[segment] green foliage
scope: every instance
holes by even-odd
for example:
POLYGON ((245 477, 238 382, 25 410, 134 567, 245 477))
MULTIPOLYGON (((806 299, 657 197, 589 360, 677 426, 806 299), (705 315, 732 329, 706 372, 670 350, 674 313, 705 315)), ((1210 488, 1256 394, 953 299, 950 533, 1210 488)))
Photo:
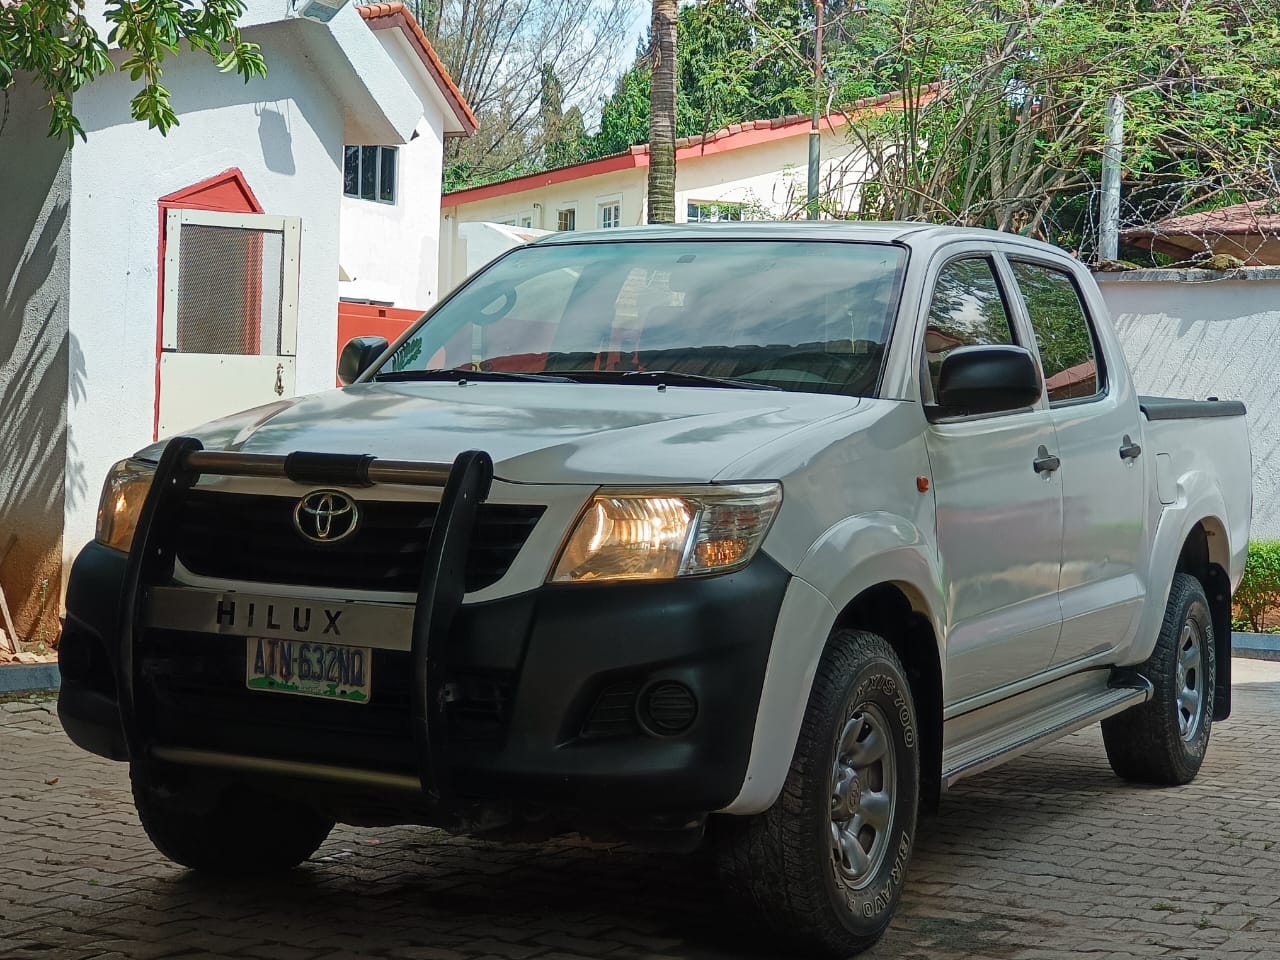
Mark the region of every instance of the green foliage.
MULTIPOLYGON (((1045 228, 1048 215, 1087 192, 1097 180, 1106 105, 1111 95, 1123 95, 1126 105, 1124 164, 1128 187, 1165 185, 1164 216, 1232 188, 1250 195, 1273 187, 1280 119, 1280 10, 1259 0, 1078 0, 1068 3, 1050 0, 888 0, 862 20, 868 42, 886 51, 869 66, 874 75, 913 94, 907 110, 887 112, 862 127, 860 138, 872 156, 872 179, 862 196, 864 216, 958 222, 1047 237, 1075 246, 1080 236, 1054 236, 1045 228), (941 82, 937 96, 923 95, 925 83, 941 82)), ((1095 206, 1091 201, 1077 206, 1075 216, 1086 217, 1095 206)))
POLYGON ((1249 544, 1248 557, 1244 576, 1233 598, 1237 614, 1233 621, 1234 629, 1265 632, 1267 619, 1280 615, 1280 541, 1270 540, 1251 540, 1249 544))
POLYGON ((179 53, 183 46, 211 57, 221 72, 237 72, 245 81, 267 75, 259 45, 243 41, 236 23, 246 9, 242 0, 106 0, 105 18, 110 26, 107 38, 100 37, 84 16, 84 0, 20 0, 11 6, 0 6, 0 89, 13 84, 17 74, 27 74, 49 93, 50 137, 65 137, 71 145, 77 135, 84 140, 85 132, 73 109, 73 93, 114 67, 108 56, 108 43, 116 45, 126 56, 119 68, 142 87, 131 100, 131 116, 164 134, 178 122, 168 91, 162 84, 162 67, 167 56, 179 53))

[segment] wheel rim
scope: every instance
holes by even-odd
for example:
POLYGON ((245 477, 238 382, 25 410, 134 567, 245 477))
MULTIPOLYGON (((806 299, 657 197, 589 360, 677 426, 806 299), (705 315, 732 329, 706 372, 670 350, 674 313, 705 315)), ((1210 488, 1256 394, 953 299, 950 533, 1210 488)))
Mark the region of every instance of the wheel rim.
POLYGON ((830 839, 835 872, 842 882, 855 890, 866 886, 876 876, 889 848, 889 837, 893 826, 897 782, 894 751, 885 715, 873 704, 863 704, 855 711, 846 723, 836 744, 832 773, 830 839))
POLYGON ((1203 638, 1199 627, 1194 620, 1188 619, 1181 631, 1177 652, 1176 701, 1177 717, 1181 736, 1185 743, 1193 740, 1199 732, 1202 723, 1205 697, 1205 680, 1203 668, 1203 638))

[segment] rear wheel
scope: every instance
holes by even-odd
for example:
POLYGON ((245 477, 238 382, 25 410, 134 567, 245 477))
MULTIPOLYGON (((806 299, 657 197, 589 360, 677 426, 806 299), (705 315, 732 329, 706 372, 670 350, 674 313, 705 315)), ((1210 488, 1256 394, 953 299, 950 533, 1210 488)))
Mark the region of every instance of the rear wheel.
POLYGON ((733 888, 759 909, 768 923, 792 941, 806 942, 814 953, 843 958, 869 947, 883 934, 901 896, 903 880, 914 837, 919 798, 919 770, 915 710, 904 669, 888 642, 869 632, 841 630, 833 633, 816 675, 793 760, 780 797, 768 811, 750 818, 728 818, 720 832, 722 873, 733 888))
POLYGON ((226 789, 211 801, 188 788, 177 788, 153 782, 135 766, 131 768, 133 796, 142 826, 157 849, 171 860, 198 871, 225 876, 253 876, 287 871, 309 858, 326 839, 334 823, 303 804, 239 789, 226 789))
POLYGON ((1206 752, 1211 732, 1216 676, 1215 638, 1208 604, 1201 584, 1192 576, 1176 573, 1157 642, 1151 657, 1137 671, 1154 685, 1153 697, 1144 704, 1103 721, 1102 728, 1108 759, 1115 773, 1128 781, 1163 785, 1178 785, 1190 782, 1198 772, 1206 752))

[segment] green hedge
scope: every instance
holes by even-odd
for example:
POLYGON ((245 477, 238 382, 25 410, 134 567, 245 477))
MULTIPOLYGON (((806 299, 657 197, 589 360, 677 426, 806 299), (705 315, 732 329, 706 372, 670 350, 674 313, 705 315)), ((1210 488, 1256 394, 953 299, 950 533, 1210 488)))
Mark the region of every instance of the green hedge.
POLYGON ((1234 596, 1235 616, 1232 623, 1235 629, 1256 632, 1265 632, 1264 623, 1268 620, 1280 619, 1280 541, 1270 540, 1250 540, 1245 574, 1234 596))

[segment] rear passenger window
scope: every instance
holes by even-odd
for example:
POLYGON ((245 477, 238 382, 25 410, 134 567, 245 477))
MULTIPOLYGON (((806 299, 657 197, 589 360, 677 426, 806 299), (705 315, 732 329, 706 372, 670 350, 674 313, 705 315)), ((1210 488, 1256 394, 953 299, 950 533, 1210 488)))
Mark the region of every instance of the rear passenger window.
POLYGON ((961 346, 1015 343, 1006 305, 990 261, 985 258, 976 257, 953 261, 943 268, 937 279, 927 321, 924 349, 924 359, 928 374, 925 402, 932 404, 936 399, 939 374, 943 359, 953 350, 961 346))
POLYGON ((1098 394, 1102 386, 1093 332, 1074 280, 1066 272, 1035 264, 1013 261, 1011 265, 1027 309, 1039 350, 1050 403, 1093 397, 1098 394))

